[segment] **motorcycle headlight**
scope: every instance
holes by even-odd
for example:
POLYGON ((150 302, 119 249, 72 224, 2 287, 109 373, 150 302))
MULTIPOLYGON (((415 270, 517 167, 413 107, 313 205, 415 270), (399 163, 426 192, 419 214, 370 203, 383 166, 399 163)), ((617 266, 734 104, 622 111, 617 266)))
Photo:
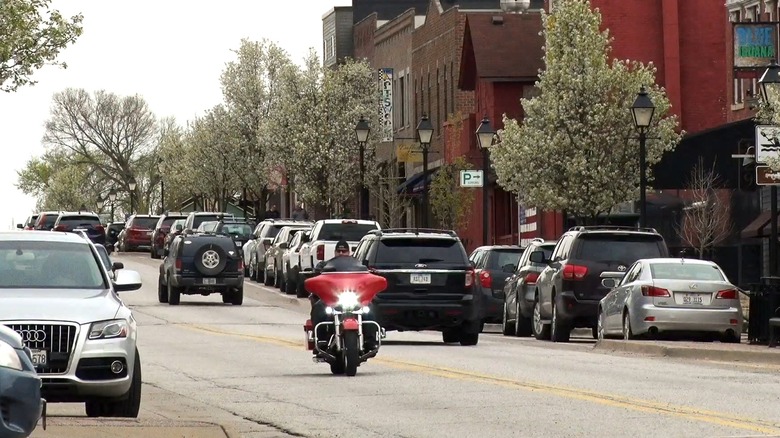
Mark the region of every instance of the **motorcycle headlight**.
POLYGON ((355 292, 347 291, 340 294, 338 300, 338 305, 345 310, 349 310, 356 309, 360 307, 359 297, 355 292))
POLYGON ((89 333, 89 340, 120 338, 126 338, 129 332, 129 327, 127 321, 123 320, 111 320, 107 321, 96 322, 92 324, 89 333))
POLYGON ((17 351, 10 345, 5 342, 0 341, 0 367, 10 368, 21 371, 23 369, 22 364, 17 351))

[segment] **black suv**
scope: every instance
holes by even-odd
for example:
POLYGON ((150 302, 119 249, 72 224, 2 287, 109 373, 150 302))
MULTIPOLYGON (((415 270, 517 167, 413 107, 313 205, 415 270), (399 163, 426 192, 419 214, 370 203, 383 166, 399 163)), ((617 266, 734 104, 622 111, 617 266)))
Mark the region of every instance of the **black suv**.
POLYGON ((207 233, 199 234, 177 235, 171 242, 165 254, 165 258, 161 264, 158 285, 158 299, 160 303, 179 305, 181 294, 193 294, 209 295, 213 293, 221 293, 223 303, 231 303, 235 305, 241 305, 243 301, 243 264, 233 239, 225 235, 207 233))
POLYGON ((90 212, 64 212, 60 213, 53 225, 53 231, 57 231, 72 232, 79 229, 84 230, 86 234, 93 243, 101 245, 105 245, 106 241, 106 231, 98 215, 90 212))
POLYGON ((354 256, 375 273, 388 279, 388 288, 376 296, 371 308, 376 315, 377 322, 386 330, 409 331, 435 330, 443 332, 443 340, 447 343, 459 342, 463 345, 477 345, 482 325, 480 303, 475 286, 475 274, 462 243, 454 231, 427 229, 402 229, 373 230, 363 237, 356 248, 354 256))
POLYGON ((525 249, 515 245, 494 245, 479 247, 473 251, 469 258, 474 265, 477 282, 477 287, 482 294, 483 323, 501 323, 504 306, 504 286, 507 279, 515 270, 520 259, 525 249))
POLYGON ((569 229, 558 241, 549 260, 543 251, 537 250, 530 253, 529 261, 536 263, 546 263, 546 268, 540 273, 536 283, 532 329, 537 339, 550 339, 555 342, 568 342, 571 330, 575 328, 592 328, 594 340, 597 336, 598 303, 610 291, 601 284, 601 273, 611 271, 623 272, 638 259, 668 257, 669 251, 663 238, 655 229, 612 226, 580 226, 569 229))

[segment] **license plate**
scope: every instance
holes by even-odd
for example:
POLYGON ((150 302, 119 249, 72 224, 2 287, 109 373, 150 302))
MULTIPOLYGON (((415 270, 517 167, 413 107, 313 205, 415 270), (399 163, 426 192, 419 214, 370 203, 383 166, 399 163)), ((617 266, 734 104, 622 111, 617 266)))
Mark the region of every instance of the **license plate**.
POLYGON ((688 293, 684 294, 677 294, 677 300, 678 304, 691 305, 701 305, 710 304, 707 302, 705 302, 705 298, 704 294, 691 294, 688 293))
POLYGON ((47 350, 31 350, 31 359, 34 366, 38 367, 42 367, 47 366, 48 362, 48 354, 47 350))
POLYGON ((430 274, 411 274, 410 281, 411 284, 430 284, 431 282, 431 278, 430 274))
POLYGON ((235 241, 235 245, 238 247, 242 247, 243 243, 244 242, 239 241, 235 241))
POLYGON ((206 285, 215 285, 216 283, 216 278, 204 278, 203 280, 203 284, 206 285))

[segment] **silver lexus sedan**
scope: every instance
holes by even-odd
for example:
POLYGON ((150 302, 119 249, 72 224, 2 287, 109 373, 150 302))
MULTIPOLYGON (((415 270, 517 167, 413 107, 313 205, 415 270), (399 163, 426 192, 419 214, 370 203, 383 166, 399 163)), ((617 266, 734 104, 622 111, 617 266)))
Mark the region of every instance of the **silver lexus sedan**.
POLYGON ((112 279, 91 242, 76 233, 31 231, 27 232, 0 232, 0 323, 19 333, 26 347, 30 348, 32 361, 43 383, 42 396, 49 402, 84 402, 87 416, 138 417, 141 397, 141 366, 136 344, 136 323, 129 308, 124 305, 116 292, 137 290, 142 286, 140 276, 136 271, 118 269, 112 279))
POLYGON ((625 272, 606 272, 601 274, 603 285, 612 289, 599 303, 598 339, 620 334, 625 339, 632 339, 645 334, 654 335, 665 332, 710 333, 719 335, 724 342, 740 343, 743 317, 738 288, 729 282, 726 276, 717 264, 704 260, 676 258, 639 259, 625 272))

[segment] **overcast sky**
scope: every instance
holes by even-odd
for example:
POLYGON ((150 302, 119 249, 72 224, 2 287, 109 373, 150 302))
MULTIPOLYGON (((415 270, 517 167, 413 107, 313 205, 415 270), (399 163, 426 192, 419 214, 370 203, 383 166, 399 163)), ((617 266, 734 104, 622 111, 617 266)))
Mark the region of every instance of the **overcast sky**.
POLYGON ((0 95, 0 125, 3 156, 0 165, 0 229, 11 228, 31 214, 36 201, 16 189, 17 173, 30 158, 44 153, 41 143, 53 93, 69 87, 83 88, 92 91, 102 89, 122 95, 141 94, 157 116, 173 116, 183 123, 222 101, 219 76, 226 62, 233 59, 232 49, 238 49, 241 38, 272 40, 286 50, 297 63, 314 47, 322 55, 322 16, 333 7, 351 5, 351 0, 300 0, 293 2, 230 0, 207 2, 175 0, 154 1, 144 0, 125 1, 111 0, 53 0, 53 6, 67 16, 82 13, 84 32, 74 45, 61 52, 59 60, 67 62, 68 69, 46 67, 35 73, 36 85, 24 87, 13 93, 0 95))

